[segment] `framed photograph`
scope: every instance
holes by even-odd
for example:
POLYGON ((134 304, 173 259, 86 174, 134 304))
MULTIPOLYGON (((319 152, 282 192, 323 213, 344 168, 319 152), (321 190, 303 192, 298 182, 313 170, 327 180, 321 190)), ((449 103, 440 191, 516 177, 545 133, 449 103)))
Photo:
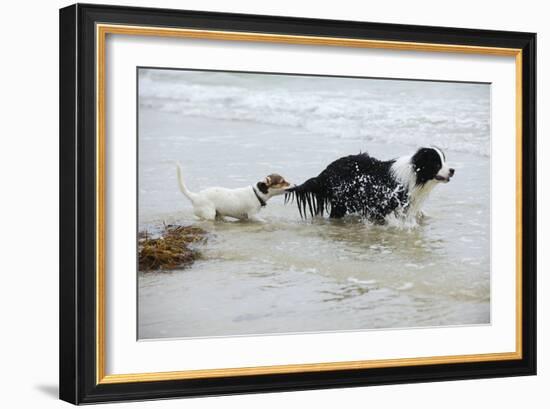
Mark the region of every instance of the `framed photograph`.
POLYGON ((60 10, 60 398, 74 404, 115 401, 328 388, 536 374, 536 241, 535 72, 536 34, 528 33, 91 5, 74 5, 60 10))

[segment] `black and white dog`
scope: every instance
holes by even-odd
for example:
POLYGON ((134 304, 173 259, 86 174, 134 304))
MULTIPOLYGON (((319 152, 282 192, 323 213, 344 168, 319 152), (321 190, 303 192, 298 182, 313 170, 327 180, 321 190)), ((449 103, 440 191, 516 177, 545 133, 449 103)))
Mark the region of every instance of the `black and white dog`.
POLYGON ((316 177, 311 178, 302 184, 286 190, 285 203, 295 197, 301 217, 322 215, 326 212, 333 218, 340 218, 348 214, 358 214, 375 223, 384 223, 387 216, 392 215, 403 218, 416 217, 421 214, 421 206, 437 183, 448 183, 456 170, 447 166, 445 156, 441 149, 434 147, 418 149, 415 154, 387 161, 378 160, 365 153, 343 157, 333 162, 316 177))

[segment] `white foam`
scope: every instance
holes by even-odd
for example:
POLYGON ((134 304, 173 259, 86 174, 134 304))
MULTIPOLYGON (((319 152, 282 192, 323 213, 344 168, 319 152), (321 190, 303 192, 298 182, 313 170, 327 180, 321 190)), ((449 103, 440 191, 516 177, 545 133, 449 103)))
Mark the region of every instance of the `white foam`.
POLYGON ((404 283, 404 284, 397 288, 397 290, 402 291, 408 290, 414 287, 414 284, 410 282, 409 282, 404 283))
POLYGON ((375 284, 378 282, 375 280, 362 280, 352 277, 348 277, 347 281, 354 283, 359 284, 370 285, 375 284))
POLYGON ((374 142, 408 144, 412 146, 425 145, 436 145, 442 148, 489 156, 490 85, 387 80, 358 79, 251 74, 158 70, 141 70, 139 88, 141 106, 184 115, 217 119, 247 121, 301 128, 309 132, 343 138, 355 138, 374 142))

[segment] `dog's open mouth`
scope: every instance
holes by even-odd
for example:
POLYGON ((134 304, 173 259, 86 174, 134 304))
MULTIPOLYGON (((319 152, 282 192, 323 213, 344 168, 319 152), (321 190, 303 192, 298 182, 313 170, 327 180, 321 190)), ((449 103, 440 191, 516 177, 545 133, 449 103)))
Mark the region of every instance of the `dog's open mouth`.
POLYGON ((435 180, 447 183, 450 181, 450 177, 445 177, 438 175, 436 175, 435 178, 435 180))

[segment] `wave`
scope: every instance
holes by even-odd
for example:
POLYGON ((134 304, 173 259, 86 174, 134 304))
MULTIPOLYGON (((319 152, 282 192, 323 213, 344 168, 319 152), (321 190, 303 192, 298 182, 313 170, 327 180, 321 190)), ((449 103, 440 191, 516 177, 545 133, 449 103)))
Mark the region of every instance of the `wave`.
POLYGON ((139 102, 141 107, 190 116, 224 120, 249 121, 280 126, 296 127, 311 133, 339 138, 358 138, 365 141, 403 144, 412 146, 427 145, 436 145, 442 148, 488 156, 490 152, 490 86, 486 84, 475 84, 343 78, 233 73, 162 70, 140 70, 139 85, 139 102))

